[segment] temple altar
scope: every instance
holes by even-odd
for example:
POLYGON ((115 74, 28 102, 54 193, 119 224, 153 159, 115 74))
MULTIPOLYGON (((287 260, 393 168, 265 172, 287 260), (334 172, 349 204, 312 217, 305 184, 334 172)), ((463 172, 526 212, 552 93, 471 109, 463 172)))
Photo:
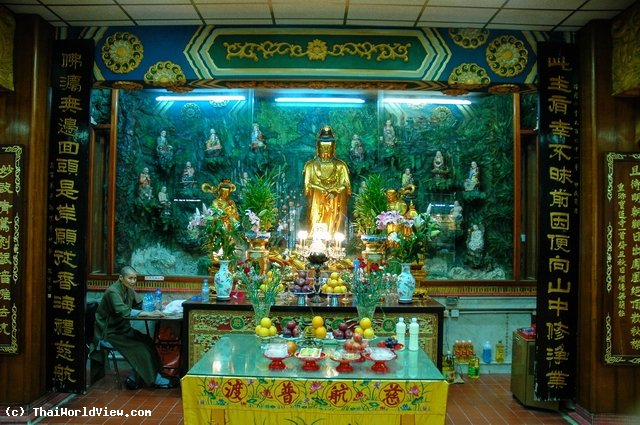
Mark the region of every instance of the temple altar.
MULTIPOLYGON (((337 363, 328 357, 321 361, 317 371, 303 371, 301 361, 292 357, 284 359, 285 370, 273 370, 269 368, 270 360, 262 355, 260 339, 253 335, 228 334, 222 337, 189 371, 182 379, 182 391, 184 423, 191 424, 304 423, 343 425, 365 422, 372 425, 407 425, 411 424, 434 425, 445 424, 448 384, 424 351, 398 350, 396 359, 388 362, 388 372, 374 372, 369 361, 355 364, 353 373, 343 373, 336 370, 337 363)), ((328 353, 333 349, 328 346, 324 347, 328 353)))

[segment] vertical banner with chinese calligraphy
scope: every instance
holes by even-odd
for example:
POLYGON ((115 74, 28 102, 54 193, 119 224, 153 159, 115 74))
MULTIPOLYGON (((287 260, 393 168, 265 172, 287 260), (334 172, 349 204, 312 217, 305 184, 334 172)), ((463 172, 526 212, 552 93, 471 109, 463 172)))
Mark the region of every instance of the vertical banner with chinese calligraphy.
POLYGON ((86 353, 84 336, 86 281, 86 222, 88 198, 90 111, 94 46, 93 40, 64 40, 55 42, 52 54, 52 100, 51 110, 47 231, 47 389, 52 391, 81 393, 85 390, 86 376, 86 353))
POLYGON ((576 392, 578 280, 579 193, 578 189, 579 141, 579 99, 577 50, 575 45, 558 43, 538 43, 539 97, 539 204, 540 208, 537 301, 537 329, 536 344, 535 395, 542 401, 574 398, 576 392))
POLYGON ((632 365, 640 365, 640 153, 618 153, 610 152, 605 155, 606 165, 606 184, 605 215, 606 235, 604 297, 604 333, 605 338, 604 357, 605 364, 632 365))
POLYGON ((22 288, 22 273, 21 266, 22 262, 21 225, 23 196, 22 187, 22 177, 24 158, 24 147, 17 145, 0 145, 0 354, 19 354, 21 336, 18 331, 22 321, 21 315, 22 311, 21 297, 23 293, 22 288))

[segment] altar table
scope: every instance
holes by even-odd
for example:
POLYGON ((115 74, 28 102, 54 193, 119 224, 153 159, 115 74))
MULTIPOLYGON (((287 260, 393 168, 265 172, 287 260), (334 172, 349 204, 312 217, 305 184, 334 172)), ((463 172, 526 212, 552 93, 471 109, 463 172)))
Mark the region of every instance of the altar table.
MULTIPOLYGON (((448 389, 448 384, 430 359, 423 350, 413 351, 403 350, 398 352, 398 358, 388 363, 389 371, 381 373, 372 371, 372 362, 353 363, 354 372, 340 373, 335 370, 338 363, 327 357, 319 363, 318 371, 304 371, 300 360, 293 356, 284 360, 285 370, 269 370, 270 359, 263 357, 261 345, 265 343, 254 335, 230 334, 219 339, 215 344, 181 379, 184 421, 186 425, 214 424, 219 425, 272 424, 317 425, 440 425, 445 424, 448 389)), ((339 346, 325 345, 324 350, 329 351, 339 346)))

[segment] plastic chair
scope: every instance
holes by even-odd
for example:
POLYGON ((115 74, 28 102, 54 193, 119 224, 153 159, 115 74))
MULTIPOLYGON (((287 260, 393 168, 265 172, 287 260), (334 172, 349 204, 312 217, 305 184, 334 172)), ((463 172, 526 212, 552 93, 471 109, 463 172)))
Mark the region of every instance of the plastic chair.
POLYGON ((122 389, 122 384, 117 362, 116 349, 106 340, 100 340, 97 346, 93 348, 95 317, 99 302, 90 302, 86 304, 85 319, 85 330, 87 350, 87 356, 91 353, 92 349, 99 350, 105 350, 108 359, 111 359, 115 373, 116 384, 118 389, 122 389))

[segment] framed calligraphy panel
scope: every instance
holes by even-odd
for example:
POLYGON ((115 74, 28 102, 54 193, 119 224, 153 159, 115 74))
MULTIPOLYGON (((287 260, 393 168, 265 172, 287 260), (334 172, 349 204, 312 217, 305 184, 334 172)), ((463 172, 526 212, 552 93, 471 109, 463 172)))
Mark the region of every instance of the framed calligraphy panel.
POLYGON ((19 145, 0 145, 0 354, 18 354, 20 347, 20 335, 18 331, 21 320, 20 314, 22 311, 20 302, 22 285, 21 256, 22 258, 21 230, 20 226, 23 200, 22 191, 22 184, 23 156, 24 148, 19 145))
POLYGON ((606 165, 606 204, 604 209, 606 233, 604 294, 605 338, 604 360, 606 364, 626 365, 640 365, 640 153, 618 153, 610 152, 605 155, 606 165))

